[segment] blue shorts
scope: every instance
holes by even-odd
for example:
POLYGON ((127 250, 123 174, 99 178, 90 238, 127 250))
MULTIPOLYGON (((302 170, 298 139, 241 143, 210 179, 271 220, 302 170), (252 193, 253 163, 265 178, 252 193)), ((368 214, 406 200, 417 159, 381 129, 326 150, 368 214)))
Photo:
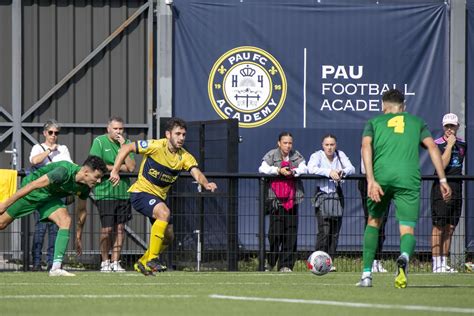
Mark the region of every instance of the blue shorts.
MULTIPOLYGON (((156 205, 161 202, 166 203, 161 198, 151 194, 143 192, 132 192, 130 195, 130 200, 133 208, 138 212, 149 218, 152 225, 155 220, 153 214, 153 210, 156 205)), ((172 222, 172 217, 170 216, 169 224, 173 223, 172 222)))

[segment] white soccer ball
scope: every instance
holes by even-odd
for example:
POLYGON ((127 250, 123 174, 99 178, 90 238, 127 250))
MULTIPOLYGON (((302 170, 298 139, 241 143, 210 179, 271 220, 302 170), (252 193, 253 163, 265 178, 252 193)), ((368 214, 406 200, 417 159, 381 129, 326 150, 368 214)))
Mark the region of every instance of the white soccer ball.
POLYGON ((332 266, 332 260, 331 258, 326 252, 322 251, 316 251, 311 254, 307 260, 307 266, 310 271, 314 274, 320 276, 327 274, 330 270, 332 266))

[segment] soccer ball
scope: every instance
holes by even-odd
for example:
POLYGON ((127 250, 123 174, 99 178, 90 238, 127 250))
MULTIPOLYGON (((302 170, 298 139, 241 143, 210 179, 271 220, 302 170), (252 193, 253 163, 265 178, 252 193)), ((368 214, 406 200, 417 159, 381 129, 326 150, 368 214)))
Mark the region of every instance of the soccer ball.
POLYGON ((307 266, 310 271, 314 274, 320 276, 327 274, 330 270, 332 265, 332 260, 331 258, 326 252, 322 251, 316 251, 311 254, 307 260, 307 266))

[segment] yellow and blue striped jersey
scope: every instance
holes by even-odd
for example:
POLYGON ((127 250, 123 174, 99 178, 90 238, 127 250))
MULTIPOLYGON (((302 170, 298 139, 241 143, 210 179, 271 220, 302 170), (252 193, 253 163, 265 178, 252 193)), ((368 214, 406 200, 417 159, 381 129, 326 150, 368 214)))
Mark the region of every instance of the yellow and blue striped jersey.
POLYGON ((168 191, 171 186, 177 179, 181 171, 190 171, 193 167, 197 167, 197 161, 191 154, 184 149, 180 149, 175 153, 170 152, 168 148, 168 140, 165 138, 157 140, 155 139, 149 140, 144 140, 136 141, 136 153, 144 155, 139 171, 137 181, 130 187, 129 192, 144 192, 155 195, 165 200, 168 191))

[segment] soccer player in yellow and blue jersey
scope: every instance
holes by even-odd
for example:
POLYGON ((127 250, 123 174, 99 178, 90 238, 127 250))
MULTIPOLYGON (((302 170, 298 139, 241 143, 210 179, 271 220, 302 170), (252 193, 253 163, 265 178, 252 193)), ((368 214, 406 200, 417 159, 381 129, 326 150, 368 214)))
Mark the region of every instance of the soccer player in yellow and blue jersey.
POLYGON ((170 218, 170 210, 164 201, 171 186, 177 179, 181 171, 189 171, 195 180, 204 188, 213 192, 217 189, 216 184, 207 180, 205 176, 199 169, 195 158, 183 148, 186 135, 186 123, 178 118, 172 118, 167 122, 165 134, 166 138, 161 139, 143 140, 123 145, 117 155, 113 169, 110 175, 110 181, 115 185, 120 179, 118 172, 124 160, 130 152, 144 155, 140 168, 137 181, 129 188, 131 202, 134 209, 149 218, 153 223, 151 230, 149 247, 143 256, 135 264, 135 270, 146 275, 151 275, 155 272, 161 272, 166 269, 158 257, 162 249, 166 231, 170 218))
POLYGON ((360 281, 356 286, 363 287, 372 287, 371 269, 377 246, 380 226, 389 203, 392 199, 396 207, 396 217, 399 223, 400 237, 400 250, 401 254, 397 260, 398 269, 395 284, 395 288, 405 288, 407 284, 407 276, 408 262, 415 249, 415 242, 414 231, 419 215, 420 192, 421 176, 419 166, 419 146, 421 145, 428 150, 430 157, 439 177, 441 195, 445 201, 449 200, 451 191, 446 179, 442 163, 441 155, 424 121, 420 118, 405 112, 404 95, 396 89, 392 89, 385 92, 382 98, 383 114, 368 121, 364 129, 362 143, 362 154, 366 172, 368 199, 367 203, 369 215, 364 235, 363 254, 363 273, 360 281))

